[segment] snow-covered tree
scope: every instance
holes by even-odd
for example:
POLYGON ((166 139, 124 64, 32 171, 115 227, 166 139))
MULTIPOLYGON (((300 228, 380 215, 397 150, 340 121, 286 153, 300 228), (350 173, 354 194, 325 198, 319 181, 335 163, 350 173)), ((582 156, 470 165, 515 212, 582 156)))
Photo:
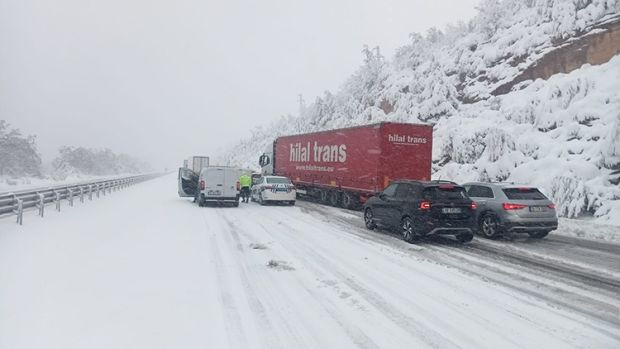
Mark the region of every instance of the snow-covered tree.
POLYGON ((59 150, 59 156, 53 160, 52 165, 54 170, 53 176, 58 179, 62 179, 69 175, 107 175, 131 173, 138 173, 150 170, 150 166, 142 161, 125 154, 116 154, 109 149, 92 149, 81 147, 62 146, 59 150))
POLYGON ((0 176, 8 175, 12 177, 33 176, 40 176, 41 172, 41 159, 37 149, 35 136, 23 136, 20 130, 11 128, 8 122, 4 120, 0 120, 0 176))

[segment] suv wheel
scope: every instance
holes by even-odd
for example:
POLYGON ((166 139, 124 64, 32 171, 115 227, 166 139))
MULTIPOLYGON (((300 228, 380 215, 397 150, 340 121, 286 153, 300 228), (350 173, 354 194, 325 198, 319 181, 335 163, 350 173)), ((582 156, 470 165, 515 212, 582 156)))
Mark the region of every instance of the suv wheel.
POLYGON ((364 217, 365 225, 369 230, 372 230, 376 228, 376 224, 374 220, 374 215, 371 208, 367 208, 364 213, 364 217))
POLYGON ((492 214, 485 214, 480 221, 479 227, 479 231, 483 234, 483 236, 490 239, 494 238, 498 235, 499 231, 499 223, 496 216, 492 214))
POLYGON ((410 217, 406 217, 402 219, 401 224, 401 234, 403 238, 403 240, 410 243, 414 242, 419 239, 419 237, 415 231, 414 223, 412 219, 410 217))
POLYGON ((530 237, 538 239, 541 239, 545 237, 549 234, 549 231, 536 231, 532 232, 529 232, 530 237))
POLYGON ((259 193, 258 200, 259 204, 261 205, 265 205, 266 203, 264 199, 263 198, 262 193, 259 193))

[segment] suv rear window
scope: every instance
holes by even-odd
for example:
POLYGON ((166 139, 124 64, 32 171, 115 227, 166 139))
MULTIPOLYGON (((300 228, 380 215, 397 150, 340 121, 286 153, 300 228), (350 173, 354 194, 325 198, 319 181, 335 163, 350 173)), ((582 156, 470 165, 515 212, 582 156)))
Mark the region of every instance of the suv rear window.
POLYGON ((425 199, 446 200, 451 200, 467 198, 464 188, 459 186, 435 186, 431 187, 428 187, 423 190, 423 196, 425 199))
POLYGON ((289 179, 287 178, 268 177, 266 179, 266 183, 271 184, 289 184, 291 183, 289 179))
POLYGON ((503 190, 508 199, 515 200, 545 200, 547 199, 538 189, 534 188, 508 188, 503 190))

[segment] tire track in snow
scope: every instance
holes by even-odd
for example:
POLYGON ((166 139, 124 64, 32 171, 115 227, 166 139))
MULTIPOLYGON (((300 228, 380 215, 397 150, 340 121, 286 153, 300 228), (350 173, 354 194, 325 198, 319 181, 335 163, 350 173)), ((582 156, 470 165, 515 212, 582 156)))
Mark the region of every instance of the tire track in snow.
MULTIPOLYGON (((339 313, 335 311, 337 307, 334 303, 318 294, 317 292, 310 287, 304 285, 305 290, 310 294, 312 298, 322 305, 323 308, 344 331, 354 344, 359 348, 377 349, 380 347, 375 343, 358 328, 350 325, 339 313)), ((230 226, 236 241, 240 242, 239 234, 243 235, 251 241, 256 241, 255 237, 245 232, 234 223, 229 217, 223 216, 229 226, 230 226)), ((259 224, 262 230, 269 234, 269 229, 260 223, 259 224)))
MULTIPOLYGON (((384 300, 381 296, 358 283, 344 272, 336 269, 336 264, 327 260, 314 249, 301 244, 299 239, 295 240, 289 233, 298 230, 284 223, 280 224, 288 230, 276 235, 271 234, 274 239, 280 240, 284 237, 288 241, 287 248, 292 248, 296 250, 295 256, 307 266, 311 268, 315 274, 320 275, 326 280, 332 279, 314 265, 317 264, 334 276, 333 278, 342 282, 361 296, 367 303, 371 305, 397 326, 413 337, 419 339, 429 347, 434 348, 460 348, 461 346, 451 341, 440 333, 426 326, 422 323, 404 313, 388 302, 384 300)), ((255 220, 265 231, 270 232, 270 229, 263 225, 259 220, 255 220)))
MULTIPOLYGON (((475 276, 478 279, 490 281, 505 287, 503 293, 512 297, 518 296, 523 303, 533 306, 540 306, 536 302, 540 303, 541 298, 546 303, 552 305, 548 310, 561 318, 580 323, 585 327, 596 332, 618 341, 618 334, 610 331, 610 330, 591 323, 588 316, 582 316, 592 314, 592 318, 600 321, 600 314, 590 312, 579 317, 574 317, 581 312, 562 311, 563 308, 556 306, 558 302, 557 298, 558 294, 563 294, 564 291, 548 293, 549 295, 534 292, 541 284, 530 289, 526 287, 518 286, 518 282, 510 283, 506 283, 506 279, 511 279, 512 275, 504 271, 505 278, 497 280, 489 278, 486 271, 482 269, 477 273, 470 272, 469 268, 464 268, 463 261, 450 261, 443 258, 444 253, 436 253, 432 250, 434 246, 423 247, 414 255, 412 251, 408 248, 403 248, 404 245, 410 246, 392 236, 384 235, 388 238, 382 240, 392 251, 395 243, 402 252, 401 253, 410 257, 416 256, 419 260, 419 254, 425 255, 425 260, 439 262, 443 265, 459 270, 464 273, 475 276), (522 291, 522 295, 515 294, 512 290, 522 291)), ((352 235, 364 239, 367 241, 373 241, 367 236, 379 234, 373 233, 369 233, 365 231, 356 233, 351 231, 351 225, 344 224, 343 229, 351 234, 342 234, 346 237, 352 235)), ((554 333, 557 329, 549 323, 539 323, 542 328, 545 328, 548 335, 554 333)), ((522 311, 515 309, 511 311, 515 316, 522 317, 522 311)), ((566 303, 567 307, 563 309, 573 310, 570 303, 566 303)), ((316 220, 310 219, 307 223, 316 225, 316 220)), ((319 220, 324 221, 326 216, 320 215, 319 220)), ((501 307, 510 307, 510 305, 498 305, 501 307)), ((495 267, 498 262, 494 259, 495 267)), ((557 339, 564 340, 562 337, 557 339)))
POLYGON ((210 241, 211 253, 214 259, 216 277, 218 281, 219 293, 220 301, 223 306, 224 314, 226 321, 226 331, 230 346, 235 346, 241 348, 247 348, 248 346, 240 315, 237 309, 233 295, 228 291, 231 284, 224 267, 224 261, 220 252, 220 248, 217 239, 217 232, 212 231, 204 212, 202 216, 205 227, 205 232, 211 234, 210 241))
MULTIPOLYGON (((315 248, 310 247, 302 249, 299 255, 312 256, 311 260, 306 260, 306 263, 314 263, 318 260, 320 265, 327 269, 330 269, 336 280, 339 280, 356 292, 366 301, 382 313, 395 324, 415 337, 420 338, 430 347, 435 348, 461 348, 476 347, 478 343, 472 342, 464 344, 462 343, 457 344, 440 333, 401 311, 399 308, 388 301, 378 293, 371 290, 371 288, 357 281, 354 276, 349 276, 341 268, 336 270, 337 261, 318 252, 315 248)), ((452 329, 454 334, 459 331, 444 320, 425 310, 416 306, 416 304, 409 304, 417 309, 416 313, 423 314, 420 318, 424 318, 425 322, 431 322, 435 324, 440 324, 442 328, 448 330, 452 329)), ((510 343, 515 347, 520 347, 520 344, 508 338, 504 337, 504 345, 510 343)), ((294 229, 285 223, 281 223, 290 229, 294 229)), ((485 325, 493 326, 492 322, 485 325)), ((460 338, 465 341, 466 339, 460 338)))
MULTIPOLYGON (((494 283, 544 301, 553 306, 553 312, 566 318, 566 314, 555 310, 556 307, 567 309, 576 313, 620 328, 620 318, 618 314, 618 305, 610 302, 612 298, 606 300, 599 300, 601 294, 592 294, 591 289, 587 285, 579 284, 583 292, 576 293, 574 286, 572 291, 548 283, 548 276, 532 275, 531 269, 525 266, 504 262, 497 256, 465 251, 459 248, 430 243, 423 246, 416 246, 417 252, 434 252, 430 254, 426 253, 427 259, 435 261, 462 270, 463 272, 494 283), (463 268, 467 263, 477 265, 478 271, 463 268), (523 272, 511 273, 516 269, 523 268, 523 272), (571 301, 564 301, 567 297, 571 301)), ((341 226, 345 232, 371 242, 376 242, 397 249, 406 254, 412 256, 412 251, 408 248, 401 246, 401 241, 395 234, 369 231, 347 218, 332 214, 328 212, 331 207, 326 208, 320 205, 311 205, 319 207, 304 207, 305 211, 311 215, 315 212, 321 215, 319 219, 328 223, 335 223, 341 226)), ((576 321, 589 328, 603 333, 611 338, 620 340, 619 335, 608 331, 582 319, 571 317, 570 319, 576 321)), ((566 279, 558 277, 557 282, 567 283, 566 279)), ((351 213, 352 218, 357 217, 351 213)))
MULTIPOLYGON (((237 252, 233 259, 243 261, 246 263, 236 263, 236 268, 250 308, 253 314, 256 318, 254 323, 260 328, 260 332, 268 348, 286 348, 279 341, 265 306, 258 296, 255 287, 254 287, 256 280, 251 281, 247 267, 251 262, 248 257, 241 241, 236 227, 226 218, 225 209, 219 208, 214 211, 218 217, 223 219, 228 229, 224 229, 221 233, 228 240, 231 246, 235 246, 237 252)), ((296 341, 300 346, 302 342, 298 335, 292 336, 296 341)), ((229 251, 232 253, 235 251, 229 251)))
MULTIPOLYGON (((569 256, 555 255, 548 254, 557 252, 552 248, 542 251, 535 251, 525 248, 524 244, 512 243, 502 244, 485 239, 476 239, 471 243, 465 245, 452 243, 448 245, 434 243, 435 246, 447 246, 445 248, 479 250, 480 256, 489 257, 484 254, 493 253, 500 256, 510 257, 516 261, 535 265, 540 269, 546 268, 551 272, 561 274, 562 279, 570 278, 588 286, 609 290, 616 295, 620 286, 620 280, 613 275, 620 272, 620 245, 604 244, 599 242, 581 241, 577 239, 558 236, 550 236, 546 239, 536 240, 534 244, 526 244, 536 248, 554 246, 556 250, 562 246, 573 247, 572 243, 576 244, 578 248, 594 255, 587 255, 589 259, 607 260, 614 258, 605 267, 615 266, 616 270, 609 269, 602 270, 600 265, 575 264, 569 261, 563 262, 561 259, 574 258, 574 254, 569 256)), ((365 229, 361 215, 357 212, 349 211, 322 205, 313 204, 301 207, 308 213, 320 213, 325 221, 330 223, 334 222, 346 227, 354 226, 362 230, 362 234, 377 236, 378 235, 365 229)), ((400 237, 396 234, 389 232, 387 236, 400 237)), ((449 242, 447 238, 441 240, 449 242)), ((413 245, 423 249, 420 245, 413 245)))

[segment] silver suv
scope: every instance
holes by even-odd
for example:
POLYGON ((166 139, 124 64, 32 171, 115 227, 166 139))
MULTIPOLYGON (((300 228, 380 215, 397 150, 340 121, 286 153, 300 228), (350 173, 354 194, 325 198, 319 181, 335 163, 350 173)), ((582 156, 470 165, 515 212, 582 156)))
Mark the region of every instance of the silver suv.
POLYGON ((503 183, 471 182, 463 184, 469 197, 477 204, 476 219, 478 226, 478 233, 487 238, 493 238, 508 232, 518 232, 527 233, 534 238, 544 238, 551 231, 557 229, 558 221, 554 204, 535 187, 503 183))

